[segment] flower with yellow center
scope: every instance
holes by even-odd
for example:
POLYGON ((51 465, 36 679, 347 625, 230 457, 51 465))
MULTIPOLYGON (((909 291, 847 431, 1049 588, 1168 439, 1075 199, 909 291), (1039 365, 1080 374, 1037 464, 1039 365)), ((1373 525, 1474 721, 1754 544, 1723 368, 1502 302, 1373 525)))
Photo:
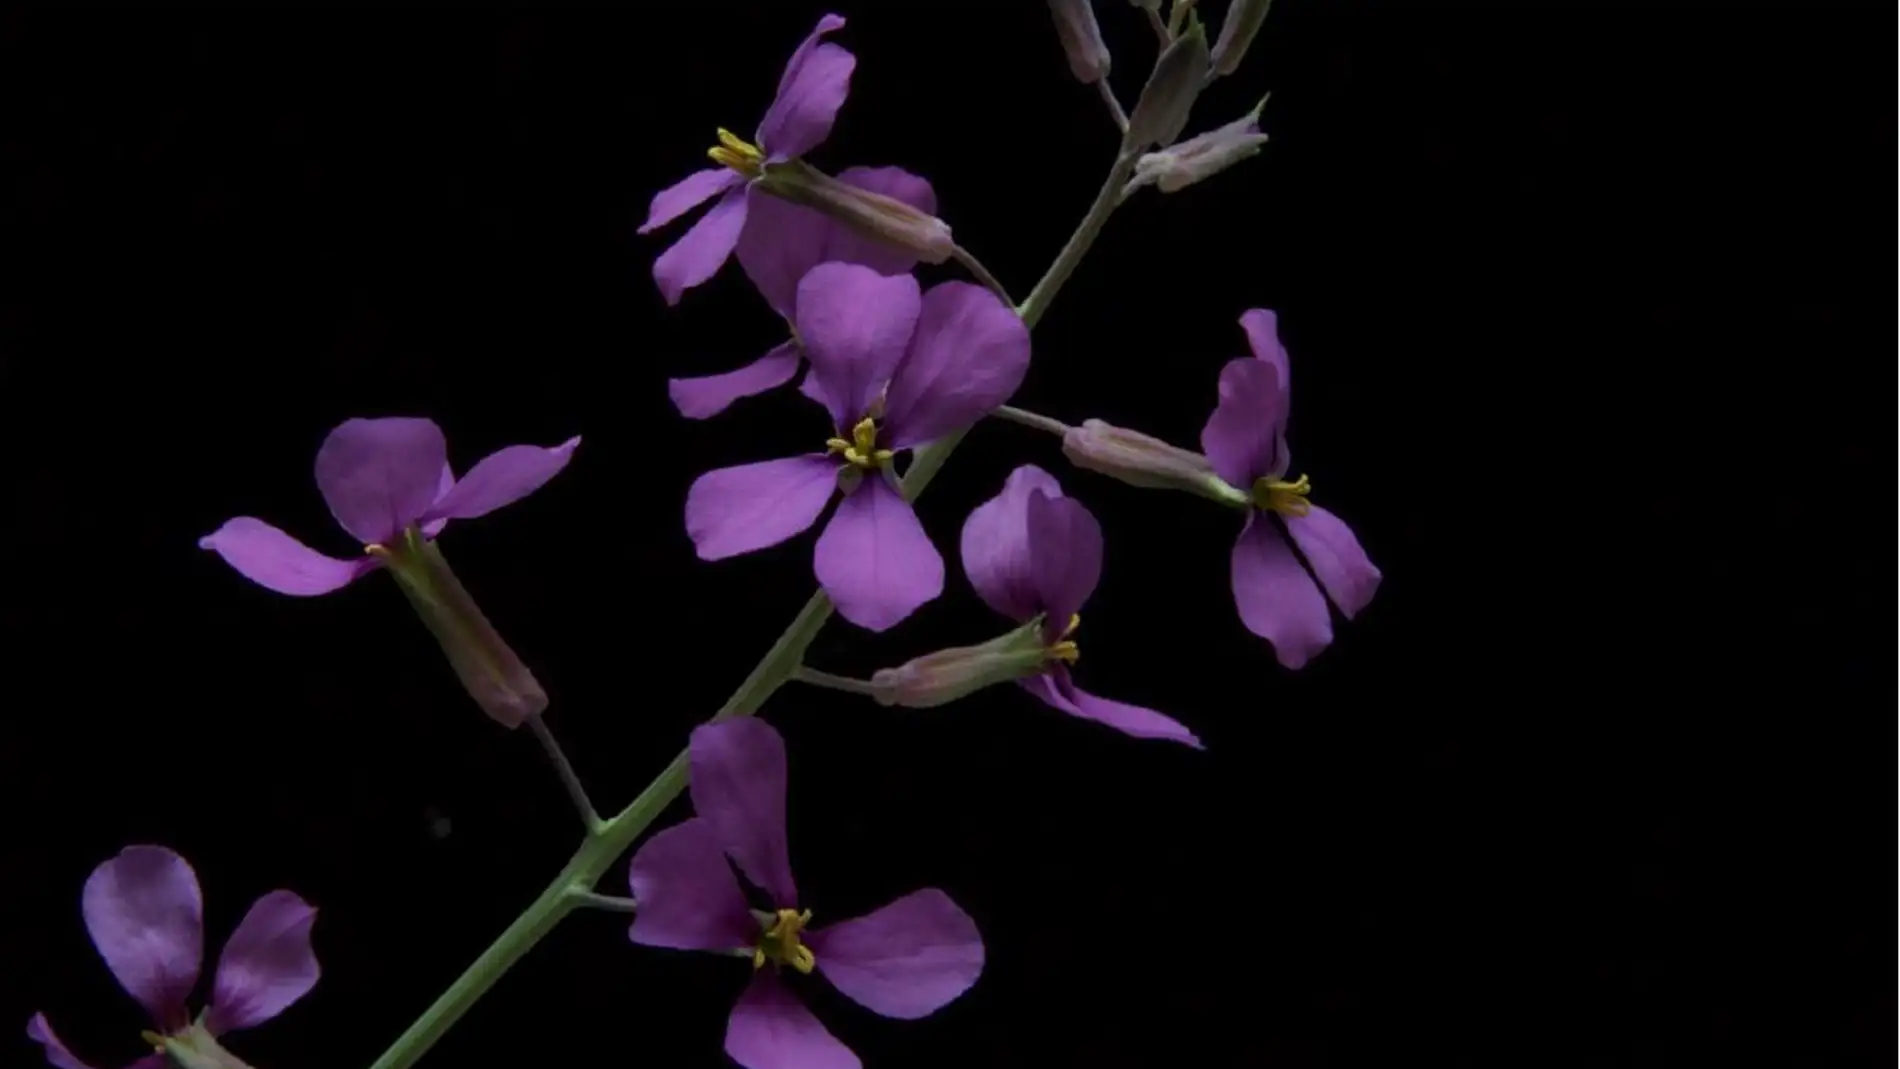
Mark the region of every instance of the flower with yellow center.
POLYGON ((853 427, 851 440, 835 437, 827 440, 827 451, 832 454, 841 455, 846 462, 856 467, 867 471, 888 466, 894 454, 892 450, 876 448, 878 428, 874 419, 867 416, 853 427))
POLYGON ((735 172, 748 180, 754 180, 764 175, 765 155, 760 148, 740 138, 726 129, 720 127, 716 132, 719 145, 709 149, 707 154, 713 161, 735 172))
POLYGON ((763 967, 768 960, 778 965, 791 968, 802 974, 810 974, 816 965, 814 953, 800 941, 799 935, 809 925, 812 915, 811 910, 778 909, 775 914, 761 918, 763 932, 751 955, 755 970, 763 967))
POLYGON ((1296 480, 1290 482, 1280 478, 1262 477, 1255 480, 1252 490, 1252 500, 1256 508, 1291 517, 1305 517, 1311 512, 1312 506, 1308 498, 1311 490, 1310 479, 1303 475, 1296 480))

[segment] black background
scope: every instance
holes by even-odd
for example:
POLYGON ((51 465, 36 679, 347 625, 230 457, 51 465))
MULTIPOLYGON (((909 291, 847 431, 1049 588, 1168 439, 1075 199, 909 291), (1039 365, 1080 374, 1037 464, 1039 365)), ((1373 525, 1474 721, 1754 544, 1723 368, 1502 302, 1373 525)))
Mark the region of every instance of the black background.
MULTIPOLYGON (((809 905, 835 920, 925 884, 945 887, 983 926, 990 960, 979 987, 933 1019, 893 1023, 819 993, 817 1013, 874 1066, 1675 1066, 1892 1064, 1889 578, 1889 10, 1880 5, 1374 4, 1281 0, 1243 70, 1205 95, 1192 130, 1228 121, 1271 88, 1264 155, 1197 188, 1131 200, 1041 325, 1021 405, 1076 422, 1092 415, 1193 445, 1246 307, 1277 308, 1295 369, 1294 459, 1386 572, 1375 604, 1307 671, 1286 673, 1235 618, 1225 578, 1234 517, 1189 497, 1140 491, 1065 467, 1052 439, 1006 424, 980 426, 920 506, 952 563, 945 597, 884 636, 829 627, 812 662, 852 674, 997 632, 954 563, 955 530, 1017 463, 1044 464, 1097 513, 1110 536, 1106 579, 1084 615, 1083 685, 1171 712, 1203 735, 1204 755, 1071 721, 1007 687, 940 711, 905 713, 790 686, 767 709, 792 748, 792 852, 809 905)), ((527 14, 377 9, 131 13, 79 8, 0 15, 0 312, 9 513, 0 1020, 44 1009, 79 1052, 107 1068, 137 1055, 140 1018, 88 946, 77 898, 89 869, 131 841, 170 844, 199 869, 213 949, 257 894, 287 886, 316 902, 323 981, 306 1001, 231 1046, 263 1069, 366 1066, 558 870, 578 831, 532 740, 482 719, 389 581, 306 601, 256 589, 193 543, 231 514, 264 516, 330 553, 347 552, 308 475, 322 435, 349 415, 429 414, 445 427, 458 470, 500 445, 586 436, 571 469, 529 501, 448 533, 446 555, 553 696, 549 717, 604 807, 624 804, 733 688, 810 591, 810 538, 713 566, 695 561, 680 519, 685 487, 702 470, 810 448, 823 420, 788 391, 694 424, 672 414, 663 380, 738 366, 783 336, 735 266, 667 311, 648 270, 680 229, 636 237, 650 195, 701 164, 715 125, 750 130, 819 6, 641 4, 527 14)), ((1115 147, 1099 101, 1069 76, 1041 3, 846 6, 856 88, 817 164, 897 164, 931 178, 958 239, 1022 296, 1078 220, 1115 147)), ((564 923, 423 1064, 713 1066, 742 971, 732 961, 631 947, 621 917, 588 913, 564 923)), ((1099 4, 1130 104, 1153 51, 1137 10, 1099 4)))

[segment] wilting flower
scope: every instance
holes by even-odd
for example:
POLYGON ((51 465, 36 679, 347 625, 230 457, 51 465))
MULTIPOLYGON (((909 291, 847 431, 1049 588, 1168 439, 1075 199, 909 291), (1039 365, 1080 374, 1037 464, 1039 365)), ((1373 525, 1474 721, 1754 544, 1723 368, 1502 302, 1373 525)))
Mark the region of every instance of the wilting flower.
POLYGON ((841 502, 816 543, 813 570, 843 617, 870 630, 885 630, 942 592, 943 561, 895 482, 894 455, 972 424, 1011 396, 1026 373, 1030 353, 1028 331, 1014 312, 983 287, 961 282, 943 282, 924 294, 910 275, 888 277, 862 265, 825 263, 808 272, 798 286, 796 330, 812 367, 805 392, 828 409, 836 431, 823 452, 716 470, 703 475, 691 486, 685 508, 686 528, 702 560, 718 560, 778 544, 812 527, 838 493, 841 502))
POLYGON ((362 557, 346 560, 324 555, 257 517, 233 518, 199 542, 253 582, 280 593, 310 597, 335 591, 379 567, 387 567, 438 640, 463 683, 487 714, 510 728, 545 709, 547 699, 539 684, 497 633, 450 570, 433 541, 452 519, 473 519, 528 496, 564 468, 581 440, 577 437, 553 448, 524 445, 506 447, 481 460, 458 480, 448 465, 444 435, 435 422, 418 418, 349 419, 330 432, 319 449, 314 467, 317 486, 337 523, 364 546, 362 557))
POLYGON ((1074 684, 1068 666, 1076 662, 1080 652, 1074 637, 1080 623, 1079 611, 1099 582, 1104 545, 1100 524, 1080 502, 1064 496, 1054 477, 1034 465, 1023 465, 1010 474, 1001 493, 972 511, 961 533, 961 552, 964 568, 981 599, 994 610, 1017 623, 1036 625, 1042 649, 1040 670, 1017 681, 1044 703, 1071 715, 1096 721, 1136 737, 1168 739, 1200 748, 1200 741, 1186 727, 1155 711, 1087 694, 1074 684))
MULTIPOLYGON (((790 325, 796 321, 796 296, 799 280, 813 267, 827 261, 858 263, 888 276, 909 273, 920 259, 908 249, 874 238, 815 209, 766 195, 750 201, 747 224, 737 239, 736 257, 764 300, 790 325)), ((687 418, 702 419, 717 414, 739 398, 761 393, 790 381, 803 361, 796 340, 788 340, 748 366, 717 375, 669 380, 669 394, 677 409, 687 418)), ((837 180, 865 191, 893 199, 928 214, 935 213, 935 194, 928 181, 896 167, 859 168, 842 171, 837 180)))
POLYGON ((654 947, 717 952, 750 959, 755 974, 730 1014, 724 1050, 745 1069, 826 1069, 858 1066, 857 1057, 813 1016, 783 981, 785 968, 805 976, 816 971, 847 997, 882 1016, 909 1020, 927 1016, 967 991, 982 973, 985 949, 974 921, 940 889, 915 891, 867 915, 811 929, 812 911, 801 907, 790 864, 785 819, 787 772, 783 740, 768 723, 743 717, 701 726, 691 735, 689 785, 696 816, 649 839, 633 856, 628 877, 638 911, 628 934, 633 942, 654 947), (771 911, 751 910, 732 864, 770 900, 771 911))
POLYGON ((1309 479, 1286 480, 1291 457, 1284 437, 1290 397, 1287 353, 1277 338, 1275 313, 1254 308, 1240 318, 1254 356, 1231 361, 1220 371, 1217 406, 1200 435, 1204 451, 1221 479, 1248 492, 1252 506, 1232 552, 1231 581, 1237 608, 1247 629, 1271 642, 1282 665, 1297 669, 1331 643, 1332 633, 1326 594, 1349 620, 1370 602, 1382 578, 1344 521, 1309 502, 1309 479), (1309 575, 1276 525, 1264 513, 1277 513, 1313 572, 1309 575))
POLYGON ((1268 98, 1264 98, 1246 115, 1240 119, 1176 144, 1159 152, 1145 154, 1139 158, 1133 178, 1124 191, 1124 195, 1144 185, 1155 184, 1162 193, 1171 193, 1203 180, 1259 153, 1269 137, 1259 131, 1258 120, 1268 98))
POLYGON ((1204 30, 1196 16, 1190 13, 1188 29, 1176 37, 1161 54, 1129 117, 1123 143, 1126 150, 1171 145, 1183 129, 1207 76, 1208 50, 1204 30))
POLYGON ((1092 6, 1092 0, 1049 0, 1049 7, 1060 40, 1073 75, 1083 84, 1091 84, 1106 76, 1111 68, 1111 56, 1103 40, 1092 6))
MULTIPOLYGON (((146 1009, 155 1028, 141 1034, 153 1052, 128 1069, 249 1069, 217 1042, 223 1034, 253 1027, 275 1017, 313 988, 321 973, 309 940, 316 909, 287 889, 269 892, 252 905, 228 940, 219 959, 209 1006, 194 1019, 186 1005, 198 981, 203 953, 202 897, 195 873, 180 855, 161 846, 132 845, 96 868, 83 886, 82 914, 93 943, 122 988, 146 1009)), ((57 1037, 43 1014, 35 1014, 28 1023, 27 1036, 42 1045, 48 1062, 59 1069, 89 1069, 57 1037)))
POLYGON ((1272 0, 1234 0, 1227 10, 1210 58, 1214 76, 1230 75, 1236 70, 1265 20, 1272 0))

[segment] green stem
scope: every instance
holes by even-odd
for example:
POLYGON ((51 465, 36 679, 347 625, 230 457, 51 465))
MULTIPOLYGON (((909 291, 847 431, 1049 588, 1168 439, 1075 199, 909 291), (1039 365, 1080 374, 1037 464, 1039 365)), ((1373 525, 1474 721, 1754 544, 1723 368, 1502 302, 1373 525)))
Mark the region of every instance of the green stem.
POLYGON ((793 676, 797 681, 813 686, 863 696, 875 696, 877 692, 870 682, 836 675, 802 666, 793 676))
POLYGON ((528 723, 531 731, 541 745, 581 818, 584 826, 591 834, 599 831, 603 824, 583 785, 563 750, 544 721, 544 714, 528 717, 528 723))
POLYGON ((1026 410, 1005 405, 998 407, 991 413, 994 417, 1016 423, 1060 437, 1065 436, 1072 428, 1056 419, 1026 410))

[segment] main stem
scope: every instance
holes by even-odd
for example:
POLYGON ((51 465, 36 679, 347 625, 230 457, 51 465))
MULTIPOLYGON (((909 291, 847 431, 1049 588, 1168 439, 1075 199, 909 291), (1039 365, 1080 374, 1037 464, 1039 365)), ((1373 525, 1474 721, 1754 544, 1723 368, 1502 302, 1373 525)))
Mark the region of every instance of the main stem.
MULTIPOLYGON (((685 789, 689 756, 683 750, 625 809, 592 829, 561 873, 395 1042, 373 1064, 372 1069, 409 1069, 508 971, 593 889, 602 875, 685 789)), ((777 641, 715 715, 714 720, 754 714, 800 667, 807 649, 832 614, 833 606, 822 590, 814 593, 777 641)), ((1118 203, 1120 190, 1134 168, 1135 154, 1125 153, 1118 158, 1081 223, 1032 292, 1015 311, 1032 329, 1091 246, 1118 203)), ((917 450, 902 480, 905 499, 914 500, 925 489, 966 434, 968 427, 917 450)))

